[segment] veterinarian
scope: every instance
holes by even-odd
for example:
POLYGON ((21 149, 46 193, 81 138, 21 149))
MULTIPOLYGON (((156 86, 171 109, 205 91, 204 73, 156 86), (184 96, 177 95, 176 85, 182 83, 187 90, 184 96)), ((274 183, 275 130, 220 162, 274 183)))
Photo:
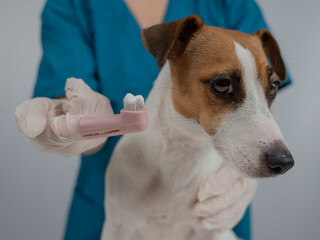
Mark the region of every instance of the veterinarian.
MULTIPOLYGON (((146 98, 159 71, 156 62, 150 53, 144 49, 140 37, 141 29, 162 22, 173 21, 195 13, 203 18, 206 24, 251 33, 262 28, 266 28, 266 24, 258 6, 253 0, 160 0, 156 1, 146 0, 128 0, 124 1, 106 0, 48 0, 42 13, 42 35, 43 55, 34 92, 34 97, 47 97, 52 99, 42 98, 29 101, 18 114, 18 125, 20 130, 31 139, 34 146, 42 151, 58 153, 69 156, 83 153, 77 182, 71 206, 64 239, 99 239, 104 220, 104 175, 110 157, 119 137, 110 137, 106 143, 104 139, 83 142, 73 138, 73 133, 68 130, 68 119, 73 113, 63 114, 68 110, 63 108, 61 102, 78 101, 78 114, 105 114, 118 113, 122 107, 122 100, 126 93, 141 94, 146 98), (75 95, 69 96, 64 100, 50 100, 58 98, 65 98, 65 89, 66 79, 71 76, 84 79, 89 88, 85 85, 75 86, 71 84, 66 87, 74 89, 75 95), (39 126, 45 126, 52 116, 60 115, 59 121, 40 130, 39 126), (62 124, 65 129, 61 129, 62 124)), ((233 203, 242 199, 236 199, 227 205, 222 200, 220 210, 229 217, 221 224, 210 228, 222 228, 236 225, 235 221, 243 216, 242 220, 234 229, 238 236, 246 240, 250 240, 250 219, 249 210, 245 212, 234 208, 233 203)), ((213 188, 208 191, 212 199, 223 199, 224 195, 234 186, 235 181, 230 179, 220 179, 224 184, 224 189, 215 189, 214 185, 207 184, 213 188)), ((208 211, 208 216, 214 218, 218 213, 208 211)), ((245 194, 249 190, 244 187, 240 190, 245 194)), ((290 82, 289 78, 282 86, 290 82)), ((224 174, 216 174, 217 178, 224 174)), ((209 204, 199 202, 196 204, 209 204)))

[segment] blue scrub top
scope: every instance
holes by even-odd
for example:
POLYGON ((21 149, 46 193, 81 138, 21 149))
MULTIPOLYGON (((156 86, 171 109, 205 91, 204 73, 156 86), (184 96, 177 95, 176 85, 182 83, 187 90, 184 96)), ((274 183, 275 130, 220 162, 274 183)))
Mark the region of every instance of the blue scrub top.
MULTIPOLYGON (((43 55, 35 88, 34 96, 56 97, 65 95, 64 88, 66 78, 73 76, 82 79, 94 90, 100 92, 109 98, 115 113, 119 113, 122 106, 122 99, 126 93, 141 94, 146 98, 159 71, 155 60, 149 52, 143 47, 140 37, 140 28, 123 1, 119 0, 47 0, 42 16, 42 33, 43 55)), ((98 153, 88 156, 82 156, 80 169, 71 206, 64 239, 99 239, 104 220, 104 175, 113 149, 120 137, 111 137, 98 153)), ((257 4, 252 0, 170 0, 164 22, 176 20, 194 14, 201 16, 207 25, 217 26, 251 33, 262 28, 266 28, 266 24, 257 4)), ((243 219, 234 230, 238 236, 246 240, 250 240, 250 218, 248 209, 243 219)), ((286 83, 291 82, 288 78, 286 83)))

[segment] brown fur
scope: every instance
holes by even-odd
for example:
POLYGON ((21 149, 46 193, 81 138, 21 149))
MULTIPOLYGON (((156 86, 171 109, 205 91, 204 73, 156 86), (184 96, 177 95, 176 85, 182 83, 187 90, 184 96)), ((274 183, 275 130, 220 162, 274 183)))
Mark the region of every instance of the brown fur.
POLYGON ((278 46, 270 33, 266 30, 261 30, 254 34, 250 35, 239 32, 215 27, 211 27, 204 25, 202 19, 196 16, 190 16, 174 22, 160 24, 142 31, 142 39, 145 46, 156 58, 159 66, 162 66, 167 59, 169 59, 172 73, 172 87, 171 98, 176 111, 187 118, 197 119, 206 132, 213 134, 217 126, 226 115, 237 108, 245 99, 245 88, 243 78, 239 83, 235 83, 238 88, 233 90, 236 94, 234 98, 227 100, 213 94, 208 83, 215 76, 226 76, 231 78, 231 75, 238 72, 242 76, 244 71, 237 57, 235 48, 234 41, 240 44, 244 47, 250 50, 255 60, 259 79, 266 94, 266 98, 268 98, 270 85, 269 80, 267 56, 273 65, 275 72, 279 75, 281 79, 285 79, 285 70, 278 46))

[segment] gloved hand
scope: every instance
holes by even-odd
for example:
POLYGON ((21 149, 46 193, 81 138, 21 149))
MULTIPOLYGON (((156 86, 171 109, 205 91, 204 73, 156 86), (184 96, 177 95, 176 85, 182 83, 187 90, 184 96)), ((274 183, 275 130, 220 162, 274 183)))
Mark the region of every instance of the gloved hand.
POLYGON ((242 176, 227 164, 223 163, 219 170, 210 176, 207 179, 200 188, 198 195, 198 200, 194 207, 193 212, 201 221, 206 229, 211 230, 211 229, 224 231, 222 230, 232 229, 242 218, 246 210, 254 195, 257 184, 255 179, 246 178, 242 176))
POLYGON ((66 99, 35 98, 26 101, 18 106, 15 111, 16 121, 17 126, 21 133, 28 137, 33 146, 39 151, 49 153, 55 153, 67 156, 76 155, 97 148, 105 142, 106 138, 83 140, 77 130, 77 122, 79 118, 85 115, 112 115, 113 111, 108 98, 94 91, 80 79, 72 78, 68 78, 65 87, 66 99))

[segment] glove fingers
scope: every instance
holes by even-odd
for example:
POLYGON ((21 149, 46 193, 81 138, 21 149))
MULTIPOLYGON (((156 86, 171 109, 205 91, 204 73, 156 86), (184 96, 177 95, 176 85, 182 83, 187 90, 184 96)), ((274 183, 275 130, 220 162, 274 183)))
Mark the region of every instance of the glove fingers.
POLYGON ((199 192, 198 193, 198 197, 199 201, 202 201, 207 199, 221 194, 229 190, 233 185, 239 176, 239 174, 231 167, 225 164, 223 164, 223 165, 216 174, 211 175, 200 188, 199 192))
POLYGON ((206 217, 211 216, 217 213, 223 209, 225 209, 229 207, 243 195, 244 184, 243 179, 238 179, 236 182, 227 192, 204 201, 197 202, 194 209, 194 214, 197 216, 202 217, 206 217))
POLYGON ((53 117, 49 119, 47 124, 48 126, 44 132, 35 138, 30 140, 30 141, 34 148, 41 152, 50 153, 55 153, 60 154, 67 157, 75 155, 80 153, 86 150, 90 145, 90 141, 80 139, 81 137, 74 128, 75 124, 80 116, 79 115, 75 116, 68 113, 53 117), (78 137, 81 141, 76 141, 78 137))
POLYGON ((92 94, 94 93, 92 89, 81 79, 75 78, 71 77, 73 78, 68 78, 66 82, 65 89, 67 99, 70 99, 75 96, 83 96, 87 94, 92 94))
POLYGON ((114 114, 111 104, 109 99, 103 95, 99 93, 96 94, 96 98, 98 102, 98 103, 96 107, 96 114, 99 115, 110 115, 114 114))
POLYGON ((68 78, 65 86, 66 96, 69 101, 68 112, 71 114, 94 115, 98 115, 113 114, 113 112, 109 99, 101 94, 95 92, 87 85, 85 83, 82 79, 68 78))
POLYGON ((222 230, 229 229, 233 228, 242 218, 245 212, 248 205, 252 199, 256 188, 256 183, 254 180, 250 179, 245 179, 245 183, 244 187, 247 189, 240 198, 236 200, 236 202, 227 208, 222 210, 214 215, 206 218, 202 218, 202 222, 207 229, 218 229, 222 230))
POLYGON ((59 139, 67 139, 71 141, 82 140, 81 136, 78 131, 77 124, 77 123, 79 119, 82 115, 74 115, 67 113, 66 114, 60 115, 53 118, 50 125, 53 132, 59 139))
POLYGON ((103 144, 106 140, 105 138, 86 140, 82 138, 78 131, 77 124, 78 120, 83 116, 81 115, 73 115, 66 113, 67 114, 58 116, 53 119, 51 128, 54 133, 53 134, 58 141, 53 141, 51 145, 55 152, 67 157, 68 157, 87 151, 103 144))
POLYGON ((240 201, 235 203, 230 207, 230 211, 226 212, 226 210, 223 212, 214 216, 208 218, 204 218, 202 221, 206 229, 210 230, 213 229, 222 229, 220 230, 230 229, 233 227, 240 221, 244 214, 246 209, 242 201, 240 201))
POLYGON ((68 111, 69 113, 75 115, 73 114, 93 115, 95 112, 98 103, 96 97, 95 98, 96 93, 92 91, 90 87, 81 79, 72 78, 68 78, 66 83, 65 90, 67 99, 69 102, 68 111))
POLYGON ((45 130, 47 124, 48 114, 49 111, 52 106, 52 101, 47 98, 36 98, 28 100, 21 104, 16 108, 15 113, 16 123, 17 127, 21 133, 30 138, 34 138, 40 134, 45 130))
POLYGON ((229 214, 222 213, 215 216, 209 218, 205 218, 201 221, 205 227, 205 228, 209 230, 216 229, 224 230, 233 228, 241 219, 243 216, 245 212, 246 208, 244 207, 242 202, 236 202, 231 208, 231 210, 227 213, 229 214))

